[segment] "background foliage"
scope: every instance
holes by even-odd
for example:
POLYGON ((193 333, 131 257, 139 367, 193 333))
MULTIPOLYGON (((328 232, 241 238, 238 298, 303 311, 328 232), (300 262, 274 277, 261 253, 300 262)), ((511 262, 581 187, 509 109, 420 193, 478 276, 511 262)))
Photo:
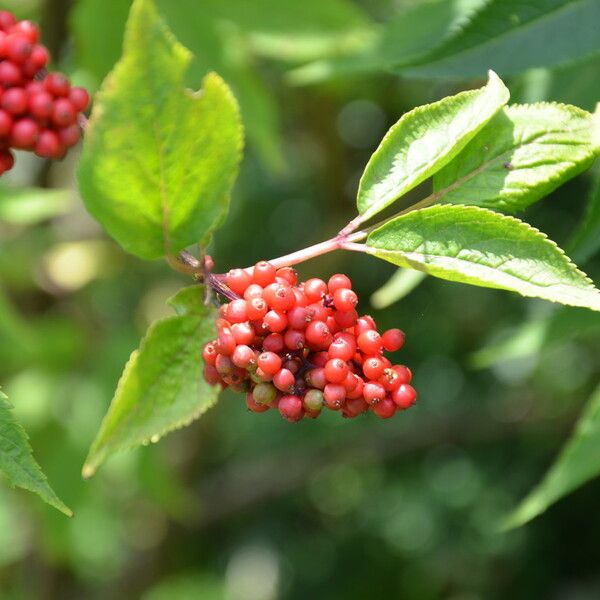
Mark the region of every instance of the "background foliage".
MULTIPOLYGON (((545 473, 589 397, 588 416, 597 415, 600 337, 600 314, 427 278, 400 303, 372 313, 383 326, 398 325, 407 331, 406 363, 413 366, 421 400, 415 409, 387 423, 369 418, 347 423, 333 417, 291 426, 273 415, 249 417, 239 397, 229 396, 190 428, 167 437, 160 445, 116 455, 92 481, 81 482, 80 470, 124 364, 150 322, 173 315, 164 302, 186 283, 160 262, 145 263, 122 252, 86 213, 74 187, 76 155, 51 167, 23 155, 0 190, 0 381, 56 493, 77 515, 71 521, 28 494, 0 485, 0 590, 2 598, 305 598, 360 598, 383 594, 414 598, 596 598, 599 592, 596 508, 599 482, 588 484, 522 529, 499 534, 497 525, 545 473)), ((600 94, 597 4, 594 0, 521 2, 462 0, 429 2, 380 0, 311 2, 157 1, 157 6, 177 36, 196 55, 186 81, 195 89, 209 69, 216 69, 235 91, 248 132, 248 146, 226 226, 217 235, 213 252, 220 270, 281 254, 334 234, 352 215, 359 174, 387 128, 410 108, 483 83, 488 67, 505 77, 514 101, 560 100, 592 110, 600 94)), ((81 83, 97 86, 119 56, 129 1, 26 0, 2 5, 41 22, 58 64, 81 83)), ((579 176, 521 215, 572 253, 598 283, 599 190, 592 173, 579 176), (572 238, 582 218, 586 227, 572 238)), ((301 266, 302 276, 348 270, 364 300, 394 273, 393 266, 361 256, 336 253, 301 266)), ((545 488, 551 497, 557 480, 576 486, 598 459, 595 446, 575 443, 564 454, 576 467, 553 473, 545 488)), ((422 197, 420 187, 409 198, 422 197)))

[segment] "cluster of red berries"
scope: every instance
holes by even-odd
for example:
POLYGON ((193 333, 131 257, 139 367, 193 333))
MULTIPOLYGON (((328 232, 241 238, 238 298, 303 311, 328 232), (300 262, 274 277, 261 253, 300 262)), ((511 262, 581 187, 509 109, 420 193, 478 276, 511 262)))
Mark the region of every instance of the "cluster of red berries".
POLYGON ((28 20, 17 21, 12 13, 0 10, 0 175, 14 167, 14 156, 9 148, 28 150, 44 158, 62 158, 66 150, 77 143, 81 135, 81 129, 78 121, 79 113, 85 111, 89 103, 89 95, 85 89, 71 86, 67 77, 59 73, 46 73, 45 68, 49 60, 49 52, 39 41, 39 28, 28 20))
POLYGON ((204 346, 205 378, 210 384, 218 384, 246 394, 247 407, 254 412, 262 412, 275 407, 285 419, 294 423, 304 416, 316 418, 324 407, 340 412, 344 417, 354 417, 369 410, 382 418, 389 418, 399 410, 407 409, 415 403, 417 393, 410 384, 412 373, 406 366, 392 364, 382 353, 398 351, 404 344, 404 333, 398 329, 390 329, 379 335, 374 320, 369 316, 359 316, 356 310, 358 298, 347 275, 335 274, 326 282, 316 277, 299 284, 295 270, 289 267, 278 269, 264 260, 249 269, 234 269, 220 279, 219 284, 227 293, 230 301, 220 307, 217 322, 218 338, 204 346))

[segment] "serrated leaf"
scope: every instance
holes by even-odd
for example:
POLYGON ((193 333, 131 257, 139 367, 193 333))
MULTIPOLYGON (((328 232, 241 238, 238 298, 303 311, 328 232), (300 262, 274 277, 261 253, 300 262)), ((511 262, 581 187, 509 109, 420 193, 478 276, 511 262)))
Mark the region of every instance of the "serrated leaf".
POLYGON ((600 311, 600 293, 586 275, 575 266, 559 247, 543 234, 520 220, 478 207, 454 205, 438 205, 420 210, 416 210, 392 220, 370 233, 367 240, 367 252, 402 267, 410 267, 443 279, 480 286, 514 291, 524 296, 541 298, 567 305, 584 307, 600 311))
POLYGON ((110 406, 90 451, 83 469, 83 477, 91 477, 103 461, 115 451, 157 441, 168 432, 186 426, 216 403, 219 390, 204 381, 201 354, 202 346, 216 336, 214 321, 217 310, 204 304, 204 286, 193 286, 180 291, 170 302, 178 315, 157 321, 148 330, 138 349, 133 352, 125 368, 110 406))
POLYGON ((584 217, 570 242, 568 247, 570 252, 581 262, 585 262, 594 256, 600 249, 600 171, 596 175, 588 200, 584 217))
POLYGON ((387 133, 370 159, 360 180, 357 201, 358 210, 364 221, 379 212, 440 169, 453 159, 489 120, 505 105, 509 98, 509 92, 496 74, 490 71, 487 85, 480 89, 463 92, 431 104, 419 107, 405 114, 387 133))
POLYGON ((409 269, 399 268, 387 282, 372 294, 370 301, 373 307, 377 309, 384 309, 410 294, 425 278, 426 274, 420 271, 409 269))
POLYGON ((600 42, 596 25, 600 20, 600 3, 596 0, 532 0, 525 2, 518 0, 492 0, 462 25, 461 29, 426 55, 413 62, 397 56, 396 70, 407 76, 426 78, 468 78, 481 76, 490 68, 504 75, 513 75, 529 68, 547 66, 552 67, 589 57, 600 52, 600 42))
POLYGON ((4 474, 11 485, 22 488, 35 493, 40 496, 43 500, 69 517, 73 516, 72 512, 58 497, 50 486, 45 475, 33 456, 31 447, 26 433, 13 414, 12 406, 5 395, 0 390, 0 471, 4 474))
POLYGON ((45 220, 67 212, 73 202, 69 190, 38 188, 19 188, 3 185, 0 188, 0 221, 12 224, 25 226, 34 225, 45 220))
POLYGON ((520 504, 507 518, 503 525, 505 529, 515 528, 521 526, 547 510, 553 504, 582 485, 600 474, 600 387, 594 392, 578 422, 573 434, 554 463, 548 471, 541 482, 520 504))
POLYGON ((545 103, 528 105, 514 105, 505 108, 489 122, 452 162, 434 175, 434 190, 440 191, 446 188, 452 188, 441 197, 443 202, 471 204, 508 212, 521 210, 544 197, 568 180, 591 166, 598 152, 592 141, 592 118, 590 114, 573 106, 545 103))
POLYGON ((88 209, 126 250, 143 258, 151 259, 175 253, 205 237, 222 221, 228 210, 230 193, 241 156, 242 134, 237 105, 226 84, 214 73, 204 78, 201 92, 194 93, 184 88, 185 74, 191 60, 191 54, 172 37, 149 0, 135 0, 128 20, 123 56, 105 82, 97 97, 89 124, 79 171, 81 190, 88 209))

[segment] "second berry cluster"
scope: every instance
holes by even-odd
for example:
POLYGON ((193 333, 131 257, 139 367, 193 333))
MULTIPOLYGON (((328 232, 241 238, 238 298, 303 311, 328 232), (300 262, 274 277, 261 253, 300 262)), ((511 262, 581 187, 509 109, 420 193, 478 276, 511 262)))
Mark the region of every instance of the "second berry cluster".
POLYGON ((348 277, 342 274, 333 275, 327 282, 316 277, 300 283, 295 270, 289 267, 278 269, 263 260, 250 269, 234 269, 224 276, 211 276, 219 279, 219 287, 225 285, 230 301, 220 307, 217 322, 217 338, 203 347, 206 381, 246 394, 247 408, 255 413, 277 408, 283 418, 294 422, 306 417, 316 418, 324 408, 339 412, 346 417, 354 417, 369 410, 382 418, 388 418, 414 404, 417 393, 410 384, 412 377, 410 369, 404 365, 392 363, 383 353, 397 351, 403 346, 405 338, 401 329, 391 329, 380 334, 372 317, 359 315, 356 309, 358 298, 348 277))
POLYGON ((39 28, 29 20, 17 21, 9 11, 0 11, 0 175, 14 167, 14 156, 10 149, 28 150, 44 158, 62 158, 68 148, 76 144, 81 136, 81 128, 78 119, 80 114, 88 108, 89 96, 85 89, 71 86, 67 77, 59 73, 46 73, 46 67, 50 57, 48 51, 39 41, 39 28))

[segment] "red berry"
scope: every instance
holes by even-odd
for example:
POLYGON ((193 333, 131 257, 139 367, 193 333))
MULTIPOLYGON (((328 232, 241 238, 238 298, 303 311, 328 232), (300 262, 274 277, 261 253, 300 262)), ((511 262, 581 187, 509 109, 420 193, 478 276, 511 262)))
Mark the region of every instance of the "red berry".
POLYGON ((300 331, 291 329, 286 331, 284 335, 284 341, 286 348, 293 351, 300 350, 304 348, 305 344, 305 338, 304 334, 300 331))
POLYGON ((333 294, 333 299, 335 307, 338 311, 348 312, 354 309, 358 302, 358 298, 355 292, 350 289, 346 288, 340 288, 335 290, 333 294))
POLYGON ((53 130, 45 130, 40 133, 35 149, 35 154, 43 158, 58 158, 61 154, 63 150, 58 136, 53 130))
POLYGON ((26 111, 28 103, 27 94, 23 88, 15 87, 5 91, 0 100, 0 107, 13 115, 21 115, 26 111))
POLYGON ((16 22, 16 18, 12 13, 8 11, 2 10, 0 13, 0 28, 4 31, 8 31, 16 22))
POLYGON ((339 311, 335 313, 334 318, 339 327, 344 328, 349 328, 355 325, 358 318, 358 314, 356 310, 353 309, 348 311, 342 312, 339 311))
POLYGON ((352 285, 351 281, 346 275, 340 274, 336 274, 331 276, 329 280, 327 285, 329 293, 333 295, 336 290, 343 288, 351 289, 352 285))
POLYGON ((375 330, 376 326, 374 321, 370 316, 365 315, 365 316, 359 318, 356 323, 354 332, 357 337, 362 333, 369 330, 375 330))
POLYGON ((43 82, 45 89, 54 96, 59 97, 67 97, 70 91, 70 84, 68 78, 61 73, 55 72, 53 73, 49 73, 45 78, 43 82))
POLYGON ((357 344, 360 350, 366 354, 371 355, 377 355, 382 349, 382 343, 381 336, 374 330, 367 330, 359 335, 357 338, 357 344))
POLYGON ((333 359, 336 358, 346 361, 352 359, 356 350, 356 345, 344 337, 336 337, 332 342, 328 349, 328 356, 333 359))
POLYGON ((52 122, 58 127, 65 127, 74 123, 77 115, 76 111, 70 101, 66 98, 60 98, 55 101, 52 116, 52 122))
POLYGON ((325 371, 323 367, 317 367, 310 370, 306 373, 305 378, 306 383, 313 388, 324 389, 327 383, 327 380, 325 375, 325 371))
MULTIPOLYGON (((248 272, 243 269, 231 269, 226 276, 225 282, 232 291, 239 295, 243 295, 247 288, 252 282, 252 277, 248 272)), ((73 88, 70 93, 69 97, 72 103, 77 107, 75 103, 71 97, 75 91, 82 88, 73 88)))
POLYGON ((0 175, 12 169, 14 165, 14 157, 12 153, 8 150, 0 150, 0 175))
POLYGON ((416 401, 417 395, 416 391, 413 387, 408 384, 401 384, 392 394, 392 400, 400 409, 404 410, 412 406, 416 401))
POLYGON ((309 322, 308 313, 307 309, 302 306, 295 306, 290 309, 287 315, 288 319, 289 327, 298 330, 304 330, 309 322))
POLYGON ((272 264, 265 261, 259 261, 254 267, 253 272, 253 276, 254 282, 264 287, 274 282, 276 274, 276 268, 272 264))
POLYGON ((22 81, 22 75, 21 71, 18 66, 9 61, 5 60, 0 62, 0 85, 7 86, 14 86, 19 85, 22 81))
POLYGON ((36 93, 29 92, 29 103, 28 101, 29 110, 34 117, 38 119, 46 119, 51 116, 54 108, 54 103, 53 98, 47 91, 43 91, 36 93))
POLYGON ((238 367, 243 369, 247 369, 251 365, 256 364, 256 359, 255 352, 247 345, 242 344, 237 346, 233 353, 232 357, 232 361, 234 365, 238 367))
POLYGON ((383 374, 378 380, 389 393, 397 389, 403 383, 399 375, 394 369, 390 368, 385 368, 383 374))
POLYGON ((32 149, 38 141, 40 131, 37 124, 32 118, 22 118, 15 122, 11 131, 10 138, 11 145, 20 149, 32 149))
POLYGON ((24 37, 33 44, 37 43, 39 36, 39 29, 36 24, 28 20, 22 20, 15 23, 10 29, 10 33, 18 34, 24 37))
POLYGON ((317 278, 313 278, 308 280, 304 284, 304 293, 309 303, 319 302, 327 292, 327 284, 322 280, 317 278))
MULTIPOLYGON (((79 87, 72 87, 69 92, 68 98, 72 104, 78 112, 84 112, 88 107, 90 100, 90 96, 86 89, 79 87)), ((245 271, 244 272, 248 276, 249 282, 253 281, 251 275, 245 271)), ((241 292, 235 292, 238 293, 243 293, 241 292)))
POLYGON ((264 372, 269 375, 273 375, 278 372, 281 368, 282 363, 281 359, 278 355, 273 352, 264 352, 259 355, 257 363, 259 368, 264 372))
POLYGON ((215 366, 220 376, 222 377, 230 375, 234 372, 235 366, 232 361, 229 357, 222 354, 218 354, 215 361, 215 366))
POLYGON ((202 354, 204 361, 208 364, 214 365, 216 360, 217 354, 214 342, 209 342, 204 346, 202 354))
MULTIPOLYGON (((38 71, 45 67, 49 61, 49 54, 47 49, 43 45, 37 44, 33 48, 31 53, 30 60, 32 64, 36 67, 38 71)), ((83 108, 78 110, 84 110, 83 108)), ((84 89, 82 88, 76 88, 79 89, 84 89)))
POLYGON ((285 285, 278 283, 273 283, 264 288, 263 297, 269 306, 274 309, 285 311, 291 309, 295 304, 295 296, 290 286, 286 284, 285 285))
POLYGON ((13 124, 13 119, 11 115, 7 111, 0 109, 0 137, 8 136, 12 128, 13 124))
POLYGON ((332 335, 329 329, 325 323, 321 321, 312 321, 308 325, 305 332, 307 344, 312 348, 319 349, 327 348, 332 342, 332 335))
POLYGON ((263 350, 271 352, 278 353, 282 352, 285 346, 284 338, 281 334, 277 333, 272 333, 264 338, 263 343, 263 350))
POLYGON ((381 401, 385 398, 386 394, 385 388, 379 383, 374 381, 370 381, 364 385, 363 391, 363 395, 366 402, 370 404, 374 404, 381 401))
POLYGON ((291 395, 287 395, 280 398, 278 405, 279 412, 283 418, 291 422, 297 422, 302 418, 303 412, 302 399, 297 396, 291 395))
POLYGON ((396 405, 391 399, 386 397, 376 404, 372 405, 371 409, 379 418, 386 419, 392 417, 395 413, 397 409, 396 405))
POLYGON ((247 304, 245 300, 241 299, 232 300, 227 306, 226 311, 226 319, 232 323, 240 323, 245 321, 248 319, 247 308, 247 304))
POLYGON ((400 329, 394 328, 395 329, 390 329, 384 332, 382 336, 382 340, 383 346, 386 351, 393 352, 399 350, 404 345, 405 339, 405 335, 400 329))
POLYGON ((380 357, 372 356, 365 359, 362 366, 364 375, 368 379, 373 380, 377 380, 383 375, 384 371, 385 365, 383 361, 380 357))
POLYGON ((346 379, 349 370, 346 362, 338 358, 335 358, 328 361, 325 366, 325 374, 328 381, 332 383, 342 383, 346 379))
POLYGON ((7 58, 16 64, 22 64, 30 57, 33 47, 32 43, 25 37, 19 34, 11 33, 6 37, 5 44, 5 51, 7 58))
POLYGON ((232 332, 230 328, 222 328, 218 333, 217 339, 216 346, 217 351, 222 355, 231 356, 233 353, 237 344, 232 332))
POLYGON ((291 267, 282 267, 276 271, 276 277, 284 279, 290 286, 295 286, 298 281, 298 276, 296 271, 291 267))
POLYGON ((288 324, 286 315, 283 312, 274 310, 268 311, 263 320, 264 323, 271 332, 279 333, 285 330, 288 324))
POLYGON ((253 321, 256 320, 263 319, 267 313, 268 309, 267 303, 260 297, 252 298, 247 301, 246 309, 248 318, 253 321))
POLYGON ((272 383, 279 391, 290 393, 293 389, 295 382, 295 376, 290 370, 286 368, 281 368, 278 372, 274 374, 272 383))
POLYGON ((407 367, 403 365, 394 365, 392 368, 399 376, 401 383, 410 383, 412 379, 412 374, 411 370, 407 367))
POLYGON ((263 291, 263 287, 255 283, 251 283, 247 288, 244 293, 244 299, 249 300, 253 298, 262 298, 263 291))
POLYGON ((76 122, 66 127, 60 128, 58 131, 59 138, 61 142, 64 147, 69 148, 73 146, 78 142, 81 137, 81 128, 76 122))
POLYGON ((323 393, 325 404, 326 402, 327 406, 333 410, 339 410, 342 406, 346 396, 346 391, 343 385, 333 383, 329 383, 325 385, 323 393))
POLYGON ((213 365, 207 364, 204 368, 204 377, 206 381, 210 385, 214 385, 218 384, 221 380, 220 376, 216 369, 213 365))
POLYGON ((351 398, 347 399, 344 408, 344 416, 351 418, 355 417, 367 411, 370 406, 360 397, 355 398, 351 398))

